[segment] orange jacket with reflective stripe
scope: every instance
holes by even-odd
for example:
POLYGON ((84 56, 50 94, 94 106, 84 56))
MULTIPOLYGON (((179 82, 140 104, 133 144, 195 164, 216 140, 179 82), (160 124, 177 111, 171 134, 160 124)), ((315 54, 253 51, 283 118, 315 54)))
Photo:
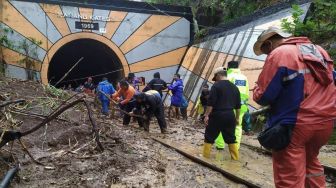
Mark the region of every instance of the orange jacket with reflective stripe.
POLYGON ((258 79, 253 98, 258 103, 262 105, 271 105, 270 116, 267 125, 272 126, 276 124, 315 124, 336 119, 336 88, 334 83, 324 86, 317 82, 304 62, 307 53, 316 61, 323 61, 327 64, 328 70, 328 74, 332 75, 333 65, 332 61, 326 51, 318 46, 312 45, 308 38, 304 37, 293 37, 285 40, 282 45, 273 50, 268 56, 262 71, 258 79), (305 51, 301 50, 306 46, 311 47, 311 50, 305 51))

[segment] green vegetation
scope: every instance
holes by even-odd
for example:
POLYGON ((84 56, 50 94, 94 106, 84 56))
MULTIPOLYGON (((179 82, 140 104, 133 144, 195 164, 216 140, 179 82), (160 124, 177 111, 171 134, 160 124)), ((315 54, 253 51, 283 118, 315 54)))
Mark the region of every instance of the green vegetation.
POLYGON ((328 144, 331 145, 336 145, 336 130, 335 127, 332 135, 330 139, 328 144))
POLYGON ((38 55, 37 50, 38 50, 38 46, 42 44, 42 41, 37 41, 37 40, 33 38, 29 38, 29 42, 27 39, 25 39, 19 42, 19 46, 18 44, 17 48, 24 52, 24 58, 18 62, 24 64, 26 69, 27 75, 28 80, 34 80, 34 78, 36 77, 36 73, 37 72, 33 71, 34 65, 34 60, 33 61, 30 57, 34 58, 34 59, 38 59, 38 55))
POLYGON ((208 27, 212 27, 227 23, 232 21, 242 16, 248 15, 253 13, 258 10, 275 4, 280 2, 284 2, 286 0, 223 0, 145 0, 149 3, 165 4, 174 5, 188 6, 192 7, 192 11, 195 19, 195 40, 203 38, 208 32, 208 27))
POLYGON ((305 21, 305 22, 300 21, 300 17, 303 13, 303 12, 298 5, 293 5, 292 8, 293 9, 292 14, 292 21, 285 19, 282 20, 282 28, 288 32, 292 33, 296 36, 305 36, 309 37, 312 42, 320 45, 326 49, 332 57, 332 59, 336 59, 336 1, 332 0, 314 0, 313 5, 313 11, 311 11, 305 21))
POLYGON ((237 18, 242 16, 250 14, 258 10, 274 4, 282 1, 279 0, 257 0, 259 1, 251 0, 145 0, 150 3, 165 4, 175 5, 188 6, 192 6, 194 13, 201 9, 205 10, 204 13, 209 16, 215 16, 215 14, 219 9, 222 17, 221 21, 229 21, 237 18))
POLYGON ((0 27, 0 56, 1 54, 0 61, 0 75, 4 75, 5 69, 4 60, 3 47, 1 46, 5 46, 9 48, 13 48, 14 46, 12 42, 8 39, 8 35, 9 33, 13 33, 13 30, 6 28, 4 28, 0 27))
POLYGON ((28 57, 31 57, 35 59, 38 59, 38 54, 37 52, 38 48, 42 43, 42 41, 39 41, 33 38, 25 39, 21 41, 20 41, 16 44, 8 38, 8 34, 13 34, 13 30, 12 30, 8 28, 0 27, 0 75, 3 75, 5 71, 5 66, 3 48, 8 48, 17 51, 23 52, 24 58, 19 61, 18 63, 24 64, 25 66, 28 77, 29 80, 33 80, 35 76, 36 72, 32 71, 34 65, 34 61, 30 58, 28 57))

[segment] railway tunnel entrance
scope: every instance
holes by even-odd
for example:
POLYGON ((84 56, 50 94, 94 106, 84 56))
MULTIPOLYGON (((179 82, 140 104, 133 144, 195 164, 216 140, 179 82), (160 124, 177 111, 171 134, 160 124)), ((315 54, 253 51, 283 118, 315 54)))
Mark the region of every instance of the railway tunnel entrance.
POLYGON ((58 50, 52 58, 48 70, 48 80, 50 84, 59 87, 66 87, 70 84, 74 88, 81 84, 85 82, 88 77, 92 77, 95 84, 102 80, 103 77, 107 77, 111 83, 115 83, 122 78, 124 73, 122 64, 120 60, 114 51, 110 47, 103 43, 93 39, 77 39, 65 44, 60 48, 58 50), (72 67, 74 67, 63 80, 59 84, 55 85, 58 81, 62 79, 72 67), (75 66, 75 65, 82 57, 83 59, 75 66))

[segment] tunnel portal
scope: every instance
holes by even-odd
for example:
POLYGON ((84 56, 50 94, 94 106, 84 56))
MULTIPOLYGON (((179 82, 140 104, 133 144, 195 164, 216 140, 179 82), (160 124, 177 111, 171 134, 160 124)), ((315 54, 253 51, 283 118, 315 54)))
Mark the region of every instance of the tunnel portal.
POLYGON ((113 50, 106 45, 96 40, 90 39, 77 39, 66 44, 59 49, 51 59, 48 71, 48 80, 51 85, 55 85, 76 63, 80 59, 83 57, 83 60, 76 66, 72 69, 63 81, 56 85, 56 87, 66 87, 70 84, 74 88, 85 82, 88 77, 92 77, 95 84, 102 80, 103 77, 107 77, 111 83, 116 84, 116 82, 122 78, 124 73, 122 65, 119 59, 113 50))

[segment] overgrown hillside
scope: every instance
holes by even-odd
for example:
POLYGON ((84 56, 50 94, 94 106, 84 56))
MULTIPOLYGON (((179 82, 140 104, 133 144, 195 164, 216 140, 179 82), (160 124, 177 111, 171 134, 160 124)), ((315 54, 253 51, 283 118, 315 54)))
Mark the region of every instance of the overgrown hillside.
POLYGON ((194 14, 195 22, 194 26, 196 31, 195 38, 197 39, 202 38, 207 35, 209 28, 225 24, 233 21, 239 18, 253 13, 261 9, 283 2, 288 2, 293 4, 293 13, 294 23, 287 20, 283 20, 282 28, 290 32, 297 36, 308 36, 313 42, 322 46, 329 52, 333 59, 336 59, 336 0, 313 0, 313 5, 305 21, 301 22, 299 18, 303 11, 296 6, 297 2, 296 0, 145 0, 150 3, 169 4, 176 5, 191 6, 194 14))

